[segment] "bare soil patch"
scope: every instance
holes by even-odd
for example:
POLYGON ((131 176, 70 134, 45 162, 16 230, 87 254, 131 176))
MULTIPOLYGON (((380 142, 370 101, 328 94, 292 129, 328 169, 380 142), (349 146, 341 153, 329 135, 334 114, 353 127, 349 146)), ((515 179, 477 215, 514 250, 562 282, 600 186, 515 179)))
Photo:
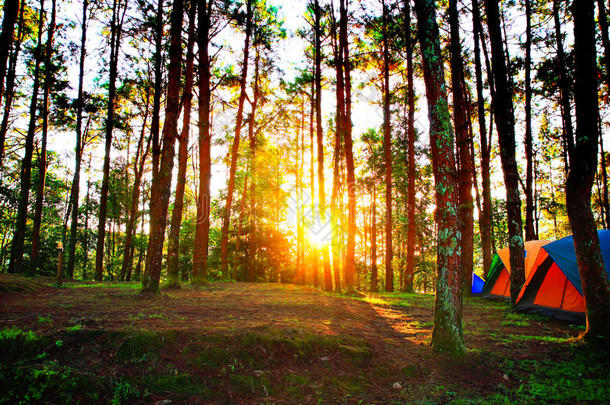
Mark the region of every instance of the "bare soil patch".
MULTIPOLYGON (((43 286, 20 293, 0 291, 0 331, 23 331, 11 340, 17 354, 6 348, 1 353, 0 363, 7 367, 18 363, 36 370, 51 369, 74 380, 70 387, 49 383, 38 392, 29 392, 31 402, 35 394, 55 402, 68 398, 72 401, 107 403, 152 403, 168 399, 175 403, 445 403, 453 401, 470 403, 491 402, 523 398, 518 389, 532 384, 531 374, 538 365, 574 358, 580 348, 571 341, 582 328, 537 317, 510 314, 506 303, 467 297, 464 304, 464 333, 469 352, 461 358, 433 351, 428 345, 431 335, 434 297, 428 295, 372 294, 358 299, 323 293, 314 288, 279 284, 223 283, 165 291, 162 296, 140 297, 137 284, 95 285, 72 283, 67 289, 43 286), (39 339, 28 347, 26 332, 31 331, 39 339)), ((22 379, 32 386, 31 375, 9 375, 5 379, 22 379)), ((23 391, 16 388, 11 399, 23 398, 23 391)), ((607 378, 594 374, 595 381, 607 378)))

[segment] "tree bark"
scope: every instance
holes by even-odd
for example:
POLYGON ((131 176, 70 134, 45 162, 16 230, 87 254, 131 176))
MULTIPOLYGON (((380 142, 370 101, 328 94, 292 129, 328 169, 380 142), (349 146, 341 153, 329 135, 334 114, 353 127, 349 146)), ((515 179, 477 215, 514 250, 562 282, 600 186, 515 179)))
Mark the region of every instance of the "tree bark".
MULTIPOLYGON (((483 81, 481 57, 482 28, 481 24, 478 0, 472 0, 472 7, 473 11, 472 13, 474 32, 474 53, 477 101, 477 112, 479 128, 482 190, 482 208, 479 218, 479 224, 481 236, 481 244, 483 263, 483 270, 484 278, 486 278, 492 262, 492 212, 490 178, 490 137, 487 133, 485 114, 485 99, 483 93, 483 81)), ((487 71, 491 79, 491 72, 487 71)))
POLYGON ((521 213, 521 203, 519 193, 519 177, 515 153, 514 113, 512 101, 512 95, 509 82, 501 31, 498 3, 494 0, 485 0, 492 55, 492 60, 495 89, 493 96, 494 110, 500 148, 500 152, 506 190, 506 203, 510 257, 510 279, 511 303, 513 307, 525 280, 523 236, 521 213))
MULTIPOLYGON (((322 11, 318 0, 314 0, 314 48, 315 53, 314 60, 315 69, 314 78, 316 91, 315 92, 316 128, 317 152, 318 195, 318 214, 323 230, 327 221, 326 214, 325 188, 324 175, 324 158, 323 135, 321 106, 322 108, 321 63, 322 60, 321 49, 322 34, 321 29, 321 17, 322 11)), ((321 250, 323 259, 324 281, 324 289, 327 291, 332 291, 332 277, 330 263, 328 246, 323 244, 319 249, 321 250)), ((327 235, 321 235, 323 238, 327 235)))
POLYGON ((385 172, 385 276, 385 292, 394 292, 394 277, 392 263, 393 256, 392 241, 392 165, 391 134, 390 92, 389 83, 390 58, 389 53, 388 14, 387 7, 384 0, 382 2, 383 11, 382 34, 383 38, 382 42, 383 62, 383 114, 384 118, 383 125, 383 141, 385 172))
POLYGON ((408 222, 407 237, 407 253, 404 289, 407 292, 413 292, 414 259, 416 226, 415 221, 415 206, 416 202, 415 197, 415 139, 416 135, 415 130, 415 99, 413 74, 413 42, 411 30, 411 17, 410 0, 404 0, 406 50, 407 62, 407 99, 408 109, 407 132, 407 174, 408 178, 407 193, 407 218, 408 222))
POLYGON ((210 118, 211 101, 209 44, 210 40, 210 14, 212 10, 213 0, 207 0, 199 2, 198 23, 199 72, 199 100, 198 121, 200 163, 199 180, 199 190, 197 202, 197 221, 194 246, 192 280, 196 283, 203 283, 207 276, 207 260, 209 241, 209 220, 211 165, 210 151, 211 145, 210 118))
POLYGON ((153 176, 157 173, 159 166, 159 160, 161 153, 161 145, 159 140, 160 122, 161 97, 163 92, 162 83, 162 67, 163 27, 163 0, 157 0, 157 13, 155 16, 154 37, 155 41, 154 66, 154 92, 152 118, 151 125, 152 147, 152 170, 153 176))
POLYGON ((566 205, 574 239, 575 249, 586 307, 587 328, 584 334, 585 339, 602 343, 605 348, 610 337, 610 288, 601 253, 595 221, 591 207, 591 191, 597 166, 598 116, 597 75, 595 40, 594 7, 593 2, 578 2, 574 1, 571 8, 574 21, 575 83, 576 127, 576 142, 566 183, 566 205))
POLYGON ((233 196, 235 185, 235 179, 241 132, 243 121, 243 109, 246 96, 246 89, 248 70, 250 42, 252 27, 252 0, 246 0, 246 6, 247 10, 242 68, 242 73, 240 81, 240 91, 233 144, 231 151, 231 160, 230 164, 227 196, 223 216, 223 220, 221 234, 221 271, 225 277, 229 277, 228 266, 228 233, 229 229, 233 196))
MULTIPOLYGON (((0 167, 2 169, 4 153, 4 146, 8 127, 8 123, 14 97, 14 88, 17 64, 18 59, 24 35, 24 5, 21 1, 19 9, 19 26, 17 36, 17 40, 15 43, 14 48, 10 55, 8 71, 6 74, 6 83, 4 97, 4 109, 2 121, 0 125, 0 167)), ((3 99, 0 95, 0 101, 3 99)))
POLYGON ((9 57, 9 52, 11 48, 13 40, 15 23, 16 23, 20 7, 20 0, 9 0, 4 3, 3 13, 2 31, 0 33, 0 100, 2 100, 4 89, 4 81, 7 68, 7 64, 9 57))
MULTIPOLYGON (((315 207, 315 170, 314 157, 315 153, 314 148, 314 131, 315 109, 315 80, 311 80, 310 114, 309 130, 310 134, 310 189, 311 197, 310 195, 311 206, 310 219, 309 217, 310 227, 309 231, 311 235, 312 227, 315 223, 316 216, 315 207)), ((312 276, 312 283, 316 288, 318 285, 318 254, 317 249, 313 245, 311 255, 312 261, 311 259, 312 266, 311 270, 312 276)), ((312 66, 315 73, 315 61, 312 66)))
POLYGON ((175 141, 178 135, 177 130, 177 124, 180 112, 180 106, 179 93, 181 76, 182 54, 182 42, 183 0, 173 0, 171 19, 169 56, 168 89, 165 116, 162 134, 163 147, 160 159, 158 172, 153 174, 150 203, 150 228, 145 271, 144 277, 142 281, 142 292, 158 293, 163 254, 163 247, 164 243, 171 184, 175 153, 175 141))
MULTIPOLYGON (((89 260, 89 212, 90 198, 91 180, 88 176, 87 183, 87 189, 85 197, 85 208, 86 206, 85 215, 83 245, 84 256, 83 265, 82 279, 86 281, 87 272, 87 268, 89 260)), ((91 170, 91 156, 90 154, 87 172, 89 174, 91 170)))
POLYGON ((372 202, 371 237, 371 292, 377 292, 378 288, 377 286, 378 282, 377 255, 377 231, 376 224, 377 226, 376 209, 376 185, 374 180, 372 186, 372 202))
MULTIPOLYGON (((604 52, 604 56, 603 60, 606 73, 605 77, 606 85, 606 90, 610 95, 610 42, 609 31, 606 8, 603 0, 598 0, 597 2, 599 13, 598 19, 601 30, 601 35, 604 52)), ((600 127, 600 148, 602 172, 603 190, 603 204, 606 214, 606 219, 605 228, 610 229, 610 206, 608 194, 608 188, 606 162, 606 156, 603 147, 602 131, 600 127)))
POLYGON ((303 187, 304 161, 304 123, 305 119, 304 102, 304 98, 300 98, 301 105, 300 124, 298 128, 296 140, 297 142, 297 163, 295 167, 296 171, 297 212, 297 255, 296 282, 301 285, 305 284, 305 278, 303 262, 304 260, 304 212, 303 187))
POLYGON ((531 16, 531 0, 525 0, 526 22, 525 62, 525 139, 524 139, 526 158, 526 179, 525 186, 526 208, 525 231, 525 240, 534 240, 538 239, 535 229, 534 222, 534 207, 533 184, 533 162, 532 111, 531 64, 531 47, 532 39, 531 16))
POLYGON ((250 151, 250 176, 251 180, 249 193, 250 201, 250 213, 249 217, 250 225, 250 231, 248 249, 248 280, 252 282, 257 280, 257 239, 258 237, 256 228, 257 226, 256 183, 257 178, 256 171, 256 153, 257 143, 255 127, 256 119, 256 114, 259 100, 260 56, 259 50, 255 46, 255 66, 254 81, 253 98, 251 106, 252 108, 249 121, 248 132, 250 151))
POLYGON ((196 2, 191 2, 189 13, 189 21, 186 64, 185 69, 185 81, 182 101, 183 109, 183 122, 182 131, 179 140, 178 173, 174 203, 174 207, 172 211, 170 230, 168 238, 168 256, 167 260, 168 278, 168 287, 180 287, 180 281, 178 265, 179 259, 180 235, 180 229, 182 221, 188 157, 188 150, 192 100, 192 92, 194 77, 194 54, 193 50, 195 41, 196 13, 196 2))
POLYGON ((602 209, 606 214, 606 221, 604 224, 605 229, 610 229, 610 205, 608 189, 607 161, 607 156, 603 146, 603 138, 601 129, 600 127, 599 134, 599 141, 601 160, 601 175, 603 184, 602 185, 602 191, 603 195, 601 201, 602 209))
POLYGON ((559 17, 559 0, 553 0, 553 12, 557 50, 557 65, 559 77, 559 81, 560 101, 562 117, 564 137, 567 152, 565 162, 566 171, 570 164, 571 156, 574 149, 574 134, 571 111, 570 94, 570 88, 565 67, 566 65, 563 44, 563 37, 561 31, 561 23, 559 17))
POLYGON ((23 261, 25 235, 31 176, 32 157, 34 146, 34 139, 36 128, 38 101, 38 95, 40 84, 40 67, 42 56, 42 31, 44 16, 44 0, 40 0, 40 8, 39 15, 37 44, 35 50, 35 58, 34 75, 32 89, 32 94, 30 102, 28 131, 26 136, 24 156, 21 163, 20 174, 20 189, 14 235, 11 247, 11 255, 9 263, 9 273, 25 273, 25 265, 23 261))
POLYGON ((454 138, 448 106, 436 15, 434 0, 415 0, 415 9, 417 17, 419 39, 422 52, 423 68, 430 123, 430 139, 435 185, 436 210, 435 218, 438 229, 437 272, 436 294, 432 346, 437 350, 459 353, 465 353, 465 348, 462 333, 462 300, 459 269, 460 261, 460 235, 457 214, 457 192, 456 165, 454 153, 454 138))
POLYGON ((356 184, 353 151, 351 109, 351 63, 349 53, 348 30, 348 0, 340 0, 340 41, 343 54, 344 88, 345 94, 344 98, 345 102, 342 127, 345 153, 348 201, 348 228, 345 259, 344 278, 345 284, 347 288, 354 288, 354 278, 356 269, 355 260, 356 214, 356 184))
POLYGON ((108 94, 107 115, 105 129, 105 153, 103 167, 103 173, 98 220, 98 227, 96 251, 96 256, 95 279, 100 282, 103 278, 104 260, 104 247, 106 228, 107 209, 109 185, 110 157, 112 142, 112 134, 114 126, 115 114, 116 83, 118 74, 118 62, 122 30, 122 24, 127 8, 126 0, 124 4, 121 0, 113 0, 113 10, 110 29, 110 48, 109 75, 109 87, 108 94))
POLYGON ((87 11, 89 3, 88 0, 83 0, 81 30, 81 42, 79 62, 79 80, 76 104, 76 127, 75 150, 75 168, 70 199, 70 203, 72 210, 68 251, 68 257, 66 273, 70 279, 74 279, 75 256, 78 226, 78 215, 80 187, 80 176, 82 160, 82 127, 84 98, 83 100, 84 72, 86 53, 87 23, 87 11))
POLYGON ((333 156, 333 182, 331 198, 331 217, 333 272, 335 284, 335 292, 340 290, 341 245, 340 224, 338 202, 341 184, 340 160, 342 160, 343 138, 343 117, 345 109, 344 90, 344 80, 342 59, 343 55, 341 44, 338 38, 338 22, 335 17, 334 8, 334 3, 331 4, 331 36, 336 78, 336 92, 335 142, 333 156))
POLYGON ((460 248, 461 254, 460 259, 462 294, 466 295, 470 294, 473 268, 474 221, 473 213, 474 209, 472 194, 473 182, 472 174, 473 166, 473 158, 470 149, 468 102, 466 95, 467 90, 464 84, 464 77, 462 51, 459 30, 459 19, 457 5, 457 0, 449 0, 449 14, 451 45, 450 50, 451 56, 450 60, 453 97, 454 122, 459 160, 458 171, 458 195, 461 239, 460 240, 460 248))
POLYGON ((339 29, 339 23, 335 16, 333 3, 331 9, 331 16, 332 30, 331 35, 336 77, 336 92, 335 143, 333 161, 333 185, 331 199, 331 214, 332 246, 334 285, 335 291, 341 291, 341 279, 340 275, 342 258, 343 243, 341 231, 341 213, 338 206, 339 202, 343 200, 341 196, 342 178, 341 168, 344 154, 344 147, 343 142, 345 117, 345 91, 343 57, 343 42, 338 37, 339 29))
POLYGON ((134 163, 135 168, 134 173, 134 182, 131 195, 131 199, 127 225, 125 233, 125 245, 120 276, 120 280, 126 280, 130 277, 133 265, 133 255, 134 251, 133 242, 138 214, 138 208, 141 190, 141 183, 147 156, 149 151, 152 137, 150 135, 146 144, 142 150, 146 131, 146 124, 148 119, 150 91, 147 87, 145 112, 143 119, 142 127, 138 143, 138 147, 134 163))
POLYGON ((41 113, 42 117, 42 123, 41 146, 39 151, 38 168, 38 180, 33 223, 29 273, 34 276, 38 266, 40 244, 40 232, 42 221, 42 215, 44 199, 47 165, 47 149, 48 129, 49 97, 53 80, 51 69, 51 61, 53 50, 53 39, 56 22, 56 0, 52 0, 51 16, 47 33, 47 41, 45 47, 45 62, 42 109, 41 113))
POLYGON ((607 88, 606 90, 610 95, 610 42, 608 21, 607 17, 606 8, 603 0, 597 0, 598 10, 599 14, 598 16, 598 20, 601 31, 601 35, 602 43, 604 50, 604 54, 603 61, 606 72, 605 79, 607 88))

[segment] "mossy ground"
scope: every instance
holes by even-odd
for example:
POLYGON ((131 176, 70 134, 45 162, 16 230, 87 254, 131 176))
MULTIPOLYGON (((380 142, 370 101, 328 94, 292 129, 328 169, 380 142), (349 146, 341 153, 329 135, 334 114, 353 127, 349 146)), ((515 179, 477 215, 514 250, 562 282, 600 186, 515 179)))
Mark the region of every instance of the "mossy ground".
POLYGON ((167 399, 175 403, 367 403, 602 403, 610 398, 610 357, 574 340, 583 327, 509 312, 507 304, 474 298, 464 300, 464 334, 469 353, 459 357, 436 353, 428 346, 432 327, 433 296, 397 293, 343 296, 323 293, 310 287, 273 284, 225 283, 163 291, 162 296, 140 297, 134 284, 72 285, 68 288, 54 288, 36 280, 36 287, 18 292, 0 292, 0 403, 152 403, 167 399))

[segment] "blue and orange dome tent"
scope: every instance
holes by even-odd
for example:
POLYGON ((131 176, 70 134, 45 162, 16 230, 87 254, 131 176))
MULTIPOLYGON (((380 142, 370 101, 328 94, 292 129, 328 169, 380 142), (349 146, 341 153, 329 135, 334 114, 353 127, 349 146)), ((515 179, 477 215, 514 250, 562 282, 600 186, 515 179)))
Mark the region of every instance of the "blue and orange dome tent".
MULTIPOLYGON (((481 296, 489 298, 497 298, 510 299, 510 273, 509 248, 505 247, 495 254, 482 291, 481 296)), ((547 240, 534 240, 524 242, 525 256, 525 270, 526 280, 534 266, 535 260, 541 248, 551 242, 547 240)))
MULTIPOLYGON (((542 314, 560 319, 572 321, 585 321, 585 302, 583 296, 581 281, 576 258, 573 237, 569 236, 543 246, 540 250, 531 271, 526 277, 525 283, 516 302, 516 309, 525 312, 542 314)), ((606 272, 610 279, 609 269, 610 259, 610 230, 600 230, 598 234, 601 250, 606 272)))

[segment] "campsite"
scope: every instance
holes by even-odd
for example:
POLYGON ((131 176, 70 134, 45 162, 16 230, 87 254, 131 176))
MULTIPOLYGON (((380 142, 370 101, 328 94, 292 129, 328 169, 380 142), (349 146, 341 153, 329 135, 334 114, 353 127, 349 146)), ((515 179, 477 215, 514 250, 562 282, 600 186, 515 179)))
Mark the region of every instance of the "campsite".
POLYGON ((610 0, 3 0, 0 11, 0 404, 257 404, 610 404, 610 91, 610 0))

